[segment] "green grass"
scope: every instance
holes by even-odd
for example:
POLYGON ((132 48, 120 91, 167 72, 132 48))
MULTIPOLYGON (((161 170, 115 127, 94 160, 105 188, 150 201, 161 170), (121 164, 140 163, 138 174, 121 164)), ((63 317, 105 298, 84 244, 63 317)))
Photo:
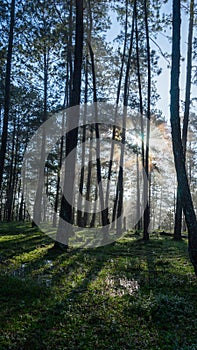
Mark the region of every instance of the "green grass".
POLYGON ((48 237, 26 224, 1 224, 0 231, 0 350, 64 350, 92 350, 96 349, 107 350, 143 350, 148 349, 161 350, 197 350, 197 282, 187 255, 187 241, 175 242, 169 237, 151 236, 150 241, 146 243, 135 235, 127 234, 125 238, 108 246, 92 249, 71 249, 67 252, 58 252, 52 249, 53 241, 48 237))

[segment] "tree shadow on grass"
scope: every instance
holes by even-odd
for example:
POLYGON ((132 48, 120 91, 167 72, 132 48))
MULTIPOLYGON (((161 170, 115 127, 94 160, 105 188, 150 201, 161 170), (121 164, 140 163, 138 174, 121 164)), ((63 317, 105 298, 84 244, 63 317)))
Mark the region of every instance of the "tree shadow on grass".
MULTIPOLYGON (((88 288, 92 281, 96 279, 99 273, 106 262, 105 256, 94 251, 88 250, 81 250, 70 250, 69 252, 60 254, 51 250, 45 252, 43 256, 31 263, 27 272, 23 279, 10 276, 0 276, 5 287, 1 296, 3 303, 11 306, 11 313, 5 308, 4 317, 10 317, 11 328, 15 323, 20 324, 19 328, 16 332, 13 348, 22 350, 31 349, 47 349, 45 340, 57 325, 57 323, 59 328, 64 314, 64 323, 65 321, 65 314, 69 312, 70 306, 75 304, 80 305, 80 300, 90 299, 88 288), (53 261, 53 267, 49 269, 46 265, 41 273, 46 274, 47 270, 52 271, 52 284, 49 289, 41 282, 40 286, 30 277, 34 271, 42 265, 43 261, 49 261, 53 261), (21 332, 21 328, 26 324, 25 331, 21 332), (74 276, 79 276, 77 277, 73 286, 74 276), (31 322, 26 322, 27 318, 31 318, 31 322), (69 283, 67 280, 68 275, 69 283)), ((59 342, 64 344, 62 349, 66 348, 67 342, 60 336, 59 342)), ((8 346, 8 340, 4 347, 8 346)), ((10 334, 9 326, 7 333, 10 334)))
POLYGON ((5 234, 1 234, 0 243, 0 252, 1 250, 0 259, 1 263, 5 260, 10 259, 16 256, 17 255, 24 253, 28 253, 32 251, 34 249, 54 243, 53 242, 49 237, 42 233, 41 233, 36 229, 27 229, 27 231, 23 230, 18 232, 18 234, 14 233, 9 236, 5 234))
MULTIPOLYGON (((59 252, 51 250, 46 246, 43 250, 43 254, 30 261, 22 279, 11 276, 2 277, 2 283, 6 286, 2 296, 2 302, 3 319, 9 319, 7 327, 2 321, 4 333, 10 338, 15 327, 15 335, 13 339, 13 347, 9 347, 9 340, 5 340, 3 349, 33 350, 52 349, 72 349, 77 350, 98 348, 102 349, 117 349, 110 346, 112 337, 111 328, 113 324, 104 308, 109 303, 117 307, 116 298, 103 295, 92 287, 103 268, 108 264, 115 264, 109 262, 109 258, 116 262, 115 269, 118 277, 124 274, 140 280, 141 295, 145 295, 144 299, 140 299, 136 310, 146 310, 147 316, 147 330, 150 323, 149 316, 153 317, 153 313, 160 303, 165 307, 168 303, 164 294, 169 292, 165 285, 169 278, 166 273, 177 276, 180 280, 179 272, 175 273, 176 267, 173 267, 175 252, 180 259, 185 259, 185 253, 186 243, 173 243, 162 239, 161 241, 152 240, 146 243, 141 240, 118 242, 105 247, 94 249, 74 249, 67 252, 59 252), (143 304, 152 290, 153 299, 151 306, 143 304), (102 338, 106 339, 106 344, 96 345, 96 339, 91 343, 92 334, 102 342, 102 338), (47 275, 51 281, 50 286, 46 286, 42 277, 47 275), (40 282, 34 279, 35 272, 41 276, 40 282), (158 293, 162 288, 164 297, 157 297, 158 293), (161 279, 163 273, 165 278, 161 279), (125 264, 120 263, 121 259, 125 264)), ((122 316, 115 316, 116 322, 119 322, 119 318, 124 322, 123 315, 130 312, 129 323, 133 320, 132 310, 129 309, 129 302, 135 297, 127 295, 121 299, 125 302, 122 316)), ((119 336, 114 335, 115 347, 119 342, 119 338, 125 333, 129 337, 130 329, 119 329, 119 336)), ((123 349, 139 349, 138 344, 133 348, 125 338, 123 349)), ((35 249, 32 239, 26 249, 35 249)), ((152 323, 153 328, 157 328, 157 321, 156 317, 152 323)), ((159 328, 157 336, 165 340, 159 328)), ((169 311, 174 299, 170 300, 167 311, 169 311)), ((183 302, 181 298, 178 307, 179 312, 183 302)), ((169 283, 175 288, 177 282, 169 283)), ((109 269, 109 273, 113 273, 115 270, 109 269)), ((112 313, 112 307, 108 313, 112 313)), ((137 311, 137 316, 141 317, 137 311)))
POLYGON ((187 241, 175 242, 168 238, 157 241, 153 239, 149 242, 144 242, 143 240, 139 240, 133 244, 141 248, 141 252, 138 256, 139 260, 139 266, 144 264, 144 268, 134 271, 135 277, 139 282, 140 289, 140 293, 133 296, 127 297, 128 301, 127 306, 124 310, 125 315, 132 314, 144 327, 140 327, 138 336, 133 342, 133 349, 138 348, 136 342, 141 341, 141 347, 147 349, 147 342, 149 348, 161 348, 167 350, 182 349, 192 349, 197 348, 197 344, 194 333, 190 326, 190 321, 197 329, 197 324, 195 320, 197 316, 196 308, 197 304, 196 278, 189 260, 187 253, 187 241), (143 336, 146 331, 149 337, 143 336))
POLYGON ((14 235, 23 234, 28 235, 26 234, 31 234, 34 232, 38 231, 38 229, 36 228, 32 228, 31 223, 25 222, 1 222, 0 225, 0 236, 9 235, 14 235))

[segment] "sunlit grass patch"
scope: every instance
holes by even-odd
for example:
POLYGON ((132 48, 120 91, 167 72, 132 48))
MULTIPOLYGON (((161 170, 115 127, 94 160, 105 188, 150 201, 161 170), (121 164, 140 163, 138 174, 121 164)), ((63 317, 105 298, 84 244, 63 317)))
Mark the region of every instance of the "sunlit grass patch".
POLYGON ((25 237, 25 235, 23 234, 18 234, 17 236, 15 235, 8 235, 0 236, 0 242, 11 241, 16 241, 20 240, 20 239, 25 237))

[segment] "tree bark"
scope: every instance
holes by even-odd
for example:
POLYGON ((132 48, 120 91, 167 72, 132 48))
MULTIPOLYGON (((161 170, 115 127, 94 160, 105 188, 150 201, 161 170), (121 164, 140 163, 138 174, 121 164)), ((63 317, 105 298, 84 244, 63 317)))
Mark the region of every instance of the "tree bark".
MULTIPOLYGON (((185 161, 186 159, 186 147, 187 143, 188 125, 189 121, 190 101, 191 88, 192 66, 192 48, 193 32, 194 10, 194 0, 191 0, 190 5, 190 19, 189 23, 188 42, 187 63, 186 84, 185 103, 185 107, 183 123, 182 138, 183 150, 185 161)), ((176 240, 180 240, 181 238, 182 220, 182 205, 180 195, 180 190, 178 185, 177 190, 177 196, 176 207, 175 220, 174 233, 174 237, 176 240)))
MULTIPOLYGON (((112 141, 111 146, 110 157, 108 173, 108 179, 106 191, 105 203, 105 207, 107 211, 108 212, 109 199, 110 189, 110 183, 112 171, 114 152, 114 148, 115 142, 114 144, 115 139, 116 129, 117 118, 118 108, 120 97, 121 85, 123 76, 123 72, 125 61, 126 49, 127 43, 128 23, 128 0, 126 0, 126 5, 125 3, 126 8, 125 23, 125 27, 124 32, 125 30, 124 42, 122 58, 120 73, 117 91, 116 104, 115 114, 114 119, 114 123, 112 133, 112 141)), ((112 227, 114 227, 114 223, 112 223, 112 227)), ((115 214, 116 212, 116 208, 114 208, 115 210, 115 214)), ((108 217, 108 213, 107 214, 108 217)))
POLYGON ((78 202, 77 219, 77 224, 80 228, 81 227, 85 226, 84 222, 84 218, 82 216, 82 208, 83 196, 82 198, 84 185, 85 177, 85 168, 84 170, 85 165, 86 137, 86 119, 87 107, 86 105, 88 101, 88 60, 86 57, 85 72, 85 88, 84 99, 85 105, 83 119, 82 141, 82 146, 81 165, 81 169, 79 183, 79 194, 77 202, 78 202))
POLYGON ((139 153, 137 148, 136 155, 136 173, 137 177, 136 190, 137 195, 136 202, 136 224, 135 228, 139 231, 141 230, 142 226, 142 222, 140 218, 141 217, 140 213, 141 215, 140 197, 140 182, 139 165, 139 153))
POLYGON ((139 100, 140 114, 141 132, 141 136, 142 160, 142 165, 144 169, 145 160, 144 143, 144 132, 143 113, 143 105, 142 90, 141 77, 140 70, 140 66, 139 47, 139 43, 138 24, 138 18, 137 7, 136 10, 135 21, 136 27, 135 25, 136 43, 136 50, 137 68, 138 87, 139 95, 139 100))
POLYGON ((15 145, 16 129, 16 115, 14 118, 14 122, 12 140, 12 145, 10 153, 10 157, 9 157, 11 160, 9 168, 10 168, 9 174, 9 178, 7 186, 6 197, 7 197, 6 206, 6 218, 9 223, 11 220, 11 212, 13 197, 13 180, 14 162, 15 145))
POLYGON ((188 229, 188 250, 190 259, 194 267, 195 274, 197 275, 197 222, 187 176, 185 164, 185 160, 181 134, 179 111, 179 102, 180 94, 179 90, 180 62, 180 35, 181 19, 180 0, 173 0, 173 25, 172 48, 172 57, 171 80, 171 102, 170 107, 171 117, 172 139, 174 157, 175 165, 177 176, 178 184, 180 191, 180 197, 182 202, 184 214, 188 229))
MULTIPOLYGON (((66 196, 63 195, 61 200, 60 219, 59 223, 58 230, 56 238, 58 242, 62 242, 67 250, 69 238, 72 233, 73 215, 73 207, 72 207, 74 191, 75 170, 76 156, 76 152, 78 137, 78 128, 72 125, 78 125, 79 119, 79 110, 75 116, 75 120, 73 120, 73 116, 68 114, 67 127, 69 131, 66 136, 66 158, 64 179, 63 192, 66 196), (72 157, 68 158, 68 154, 72 151, 72 157)), ((75 43, 74 66, 73 78, 73 82, 71 96, 71 103, 70 107, 80 105, 81 85, 81 72, 82 68, 83 48, 83 0, 76 0, 76 20, 75 43)))
POLYGON ((104 197, 102 181, 101 167, 100 154, 100 135, 98 122, 98 118, 97 105, 96 106, 97 101, 97 97, 96 78, 95 65, 94 58, 94 54, 91 45, 90 41, 89 43, 88 42, 89 46, 91 61, 92 67, 93 87, 93 98, 95 105, 95 124, 96 144, 96 162, 97 168, 96 166, 97 172, 97 181, 99 190, 99 194, 101 209, 101 214, 103 230, 106 230, 106 234, 107 232, 107 226, 109 222, 108 217, 108 213, 105 207, 104 197))
POLYGON ((84 223, 84 227, 88 225, 88 221, 90 204, 90 196, 91 184, 92 168, 93 164, 92 160, 93 146, 93 127, 91 124, 90 129, 90 133, 89 150, 89 154, 87 174, 86 189, 87 187, 86 194, 86 202, 84 211, 84 215, 83 219, 84 223))
MULTIPOLYGON (((43 169, 42 164, 44 164, 45 158, 46 136, 44 126, 43 129, 42 134, 41 149, 40 162, 41 166, 39 167, 38 184, 36 191, 36 195, 35 200, 33 211, 33 216, 32 227, 37 226, 38 226, 42 219, 42 204, 44 185, 44 173, 43 169)), ((44 79, 43 83, 44 87, 43 110, 43 124, 47 119, 47 112, 48 84, 48 73, 49 49, 46 45, 46 43, 44 43, 44 51, 43 55, 44 61, 44 79)))
MULTIPOLYGON (((58 163, 59 161, 57 172, 57 184, 56 188, 55 203, 54 207, 53 222, 53 227, 56 227, 57 223, 57 214, 59 202, 60 188, 60 173, 62 165, 63 154, 64 142, 64 136, 62 136, 61 139, 59 147, 59 156, 58 163)), ((64 131, 65 117, 64 112, 63 110, 62 121, 62 128, 64 131)))
POLYGON ((5 84, 5 94, 4 111, 3 128, 1 141, 0 158, 0 194, 1 192, 2 184, 3 180, 3 176, 5 160, 7 146, 8 128, 9 117, 10 101, 10 94, 11 72, 11 65, 12 61, 13 43, 14 27, 15 17, 15 0, 12 0, 11 5, 10 30, 9 28, 9 39, 7 57, 6 69, 5 84))
POLYGON ((135 18, 136 12, 136 0, 134 3, 133 9, 132 24, 129 49, 127 62, 126 66, 126 69, 124 85, 123 106, 122 133, 121 147, 120 154, 120 160, 118 176, 117 184, 116 189, 116 193, 113 210, 112 223, 112 228, 114 228, 114 222, 116 215, 116 209, 117 211, 117 235, 121 234, 122 228, 122 221, 121 217, 123 210, 123 194, 124 190, 123 185, 123 178, 124 174, 123 171, 124 163, 125 141, 126 120, 127 108, 128 104, 129 92, 129 80, 131 64, 131 60, 133 47, 134 29, 135 18))
MULTIPOLYGON (((148 77, 147 98, 147 102, 146 125, 146 142, 145 163, 145 174, 147 179, 149 180, 149 152, 150 130, 150 116, 151 110, 150 112, 151 104, 151 66, 150 53, 149 32, 147 6, 147 2, 148 1, 144 0, 145 17, 146 39, 147 60, 148 70, 148 77)), ((147 185, 145 179, 144 182, 144 203, 145 207, 144 216, 143 239, 147 241, 148 239, 149 241, 149 234, 148 230, 150 219, 150 213, 149 192, 149 186, 147 185)))

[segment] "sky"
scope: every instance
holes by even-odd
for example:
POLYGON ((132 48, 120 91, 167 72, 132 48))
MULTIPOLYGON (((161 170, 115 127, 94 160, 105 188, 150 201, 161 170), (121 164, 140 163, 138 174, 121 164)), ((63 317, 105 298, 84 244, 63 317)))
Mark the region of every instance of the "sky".
MULTIPOLYGON (((162 69, 160 76, 155 77, 158 94, 160 95, 160 99, 157 103, 157 108, 161 110, 166 119, 169 123, 170 117, 170 67, 168 67, 168 62, 160 54, 159 65, 162 69)), ((181 51, 182 57, 186 58, 187 54, 187 44, 188 30, 189 22, 187 17, 182 12, 181 40, 181 51)), ((159 33, 156 42, 160 47, 162 51, 171 54, 171 44, 165 35, 171 36, 171 30, 167 29, 166 33, 159 33)), ((120 32, 121 29, 119 24, 117 21, 115 13, 111 12, 110 17, 111 15, 112 24, 111 29, 107 33, 106 39, 109 41, 113 41, 120 32)), ((185 88, 186 66, 186 60, 181 62, 180 88, 181 101, 185 99, 185 88)), ((169 0, 167 4, 163 4, 161 11, 167 14, 172 13, 172 2, 173 1, 169 0)), ((192 97, 197 97, 197 87, 193 85, 192 90, 192 97)), ((151 48, 158 52, 157 46, 151 41, 151 48)), ((190 110, 194 111, 194 108, 190 110)))

